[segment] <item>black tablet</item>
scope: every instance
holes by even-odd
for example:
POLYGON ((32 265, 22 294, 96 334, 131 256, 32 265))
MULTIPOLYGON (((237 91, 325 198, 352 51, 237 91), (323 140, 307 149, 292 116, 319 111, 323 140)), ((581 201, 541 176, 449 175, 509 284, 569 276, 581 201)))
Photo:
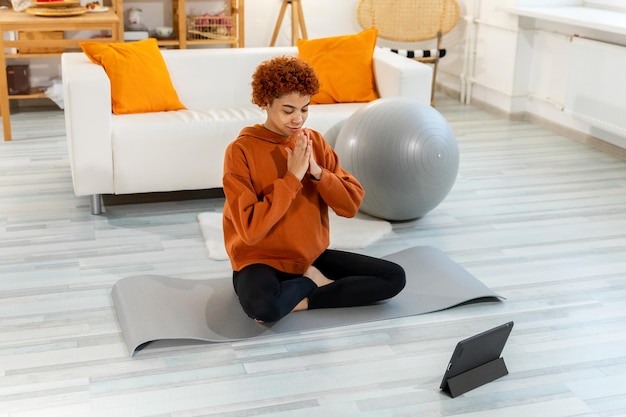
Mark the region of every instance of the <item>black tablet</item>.
MULTIPOLYGON (((453 394, 449 383, 456 378, 460 380, 460 376, 466 374, 474 380, 476 376, 486 382, 490 375, 481 375, 479 374, 490 373, 495 370, 485 365, 498 361, 496 374, 491 375, 492 379, 505 375, 508 373, 500 356, 515 323, 512 321, 490 329, 465 339, 458 342, 446 369, 439 389, 449 392, 453 394)), ((479 386, 475 382, 473 387, 479 386)))

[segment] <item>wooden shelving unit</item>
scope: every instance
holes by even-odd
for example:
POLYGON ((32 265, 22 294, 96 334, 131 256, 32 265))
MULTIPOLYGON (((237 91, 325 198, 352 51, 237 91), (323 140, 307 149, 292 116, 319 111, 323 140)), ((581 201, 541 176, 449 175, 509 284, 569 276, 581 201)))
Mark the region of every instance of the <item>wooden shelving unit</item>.
MULTIPOLYGON (((103 3, 109 7, 108 11, 101 13, 88 13, 79 16, 65 17, 43 17, 8 10, 0 11, 0 66, 3 70, 0 76, 0 116, 2 116, 4 140, 9 142, 12 138, 10 124, 10 100, 39 99, 46 97, 44 93, 35 89, 29 94, 9 95, 6 71, 7 60, 58 57, 63 52, 39 53, 20 53, 20 48, 56 48, 63 51, 79 50, 79 42, 86 41, 114 42, 123 40, 124 26, 124 15, 123 0, 111 0, 103 3), (100 38, 89 38, 4 40, 4 32, 67 32, 101 30, 107 31, 110 35, 100 38), (5 53, 5 48, 17 48, 17 53, 5 53)), ((244 47, 244 0, 224 0, 227 7, 226 12, 229 30, 221 33, 215 39, 208 37, 213 29, 211 17, 207 17, 209 24, 200 27, 198 39, 192 39, 186 11, 186 0, 163 0, 172 2, 175 36, 171 39, 159 40, 159 45, 165 47, 185 49, 191 46, 212 45, 229 45, 233 47, 244 47)))
MULTIPOLYGON (((205 45, 229 45, 232 47, 244 47, 244 12, 245 0, 225 0, 225 4, 229 6, 227 12, 230 21, 231 29, 228 33, 218 39, 211 39, 207 37, 203 39, 198 39, 202 36, 194 36, 190 31, 189 21, 186 10, 186 0, 172 0, 175 40, 169 40, 159 41, 159 45, 185 49, 190 46, 205 45)), ((204 31, 212 24, 210 22, 202 27, 204 31)))
POLYGON ((172 26, 174 30, 174 35, 166 39, 158 39, 158 42, 161 47, 180 49, 186 49, 191 46, 214 45, 226 45, 232 47, 244 47, 244 0, 223 0, 224 5, 226 10, 223 19, 227 21, 228 31, 219 35, 215 34, 215 30, 226 28, 226 24, 220 24, 220 17, 210 15, 200 16, 195 16, 196 21, 205 22, 198 28, 192 27, 193 24, 186 8, 187 4, 187 0, 164 0, 172 3, 172 26))
POLYGON ((29 94, 9 95, 6 69, 8 60, 16 58, 39 58, 60 56, 61 52, 47 53, 20 53, 20 49, 27 50, 46 48, 59 51, 79 49, 79 42, 86 41, 112 42, 121 40, 123 23, 120 19, 122 0, 114 0, 111 9, 101 13, 87 13, 79 16, 63 17, 47 17, 35 16, 27 13, 10 10, 4 10, 0 12, 0 67, 2 71, 0 75, 0 113, 2 117, 4 140, 9 142, 12 138, 10 119, 10 108, 9 101, 16 99, 38 99, 46 96, 40 90, 34 90, 29 94), (109 34, 104 37, 96 39, 80 37, 62 38, 52 38, 5 40, 3 36, 5 32, 30 32, 34 33, 59 32, 74 32, 79 33, 100 30, 109 34), (10 49, 17 49, 17 53, 5 53, 6 49, 10 49))

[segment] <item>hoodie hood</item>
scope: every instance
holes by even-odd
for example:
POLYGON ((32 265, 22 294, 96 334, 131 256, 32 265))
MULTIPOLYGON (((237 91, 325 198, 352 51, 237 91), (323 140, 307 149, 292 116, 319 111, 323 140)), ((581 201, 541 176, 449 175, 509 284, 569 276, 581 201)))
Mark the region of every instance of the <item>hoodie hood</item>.
POLYGON ((285 137, 277 133, 273 132, 266 128, 261 124, 255 124, 257 125, 250 126, 243 128, 240 132, 239 137, 246 136, 252 137, 268 142, 276 144, 285 144, 289 142, 293 137, 285 137))

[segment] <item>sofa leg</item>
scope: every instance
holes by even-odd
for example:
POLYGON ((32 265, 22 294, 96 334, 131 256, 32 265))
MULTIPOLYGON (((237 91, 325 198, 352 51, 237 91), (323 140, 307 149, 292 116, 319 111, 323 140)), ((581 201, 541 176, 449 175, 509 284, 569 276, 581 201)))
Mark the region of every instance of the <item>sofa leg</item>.
POLYGON ((95 194, 90 196, 91 212, 91 214, 96 215, 100 215, 102 212, 102 195, 100 194, 95 194))

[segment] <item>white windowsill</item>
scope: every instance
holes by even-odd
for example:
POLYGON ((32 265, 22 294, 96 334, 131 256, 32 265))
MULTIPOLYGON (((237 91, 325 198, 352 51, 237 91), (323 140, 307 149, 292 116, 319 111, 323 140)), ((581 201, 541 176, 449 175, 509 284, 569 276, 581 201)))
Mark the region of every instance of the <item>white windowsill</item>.
POLYGON ((499 10, 520 16, 543 20, 597 30, 622 35, 626 35, 626 13, 589 7, 525 7, 503 6, 497 8, 499 10))

